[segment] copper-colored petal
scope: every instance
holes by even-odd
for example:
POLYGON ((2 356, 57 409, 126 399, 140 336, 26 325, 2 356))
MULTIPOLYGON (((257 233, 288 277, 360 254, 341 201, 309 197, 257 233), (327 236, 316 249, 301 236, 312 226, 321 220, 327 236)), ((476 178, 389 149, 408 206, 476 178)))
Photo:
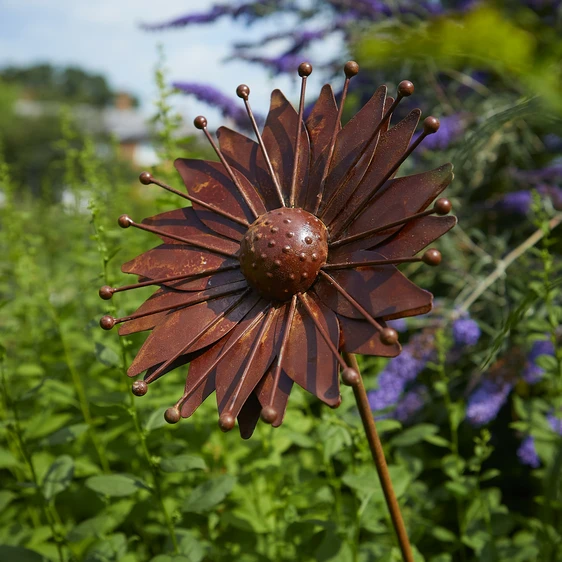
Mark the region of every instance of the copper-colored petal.
POLYGON ((238 415, 238 422, 240 434, 243 439, 249 439, 252 435, 259 420, 261 411, 261 405, 255 393, 252 392, 242 407, 238 415))
MULTIPOLYGON (((177 209, 144 219, 141 223, 155 227, 169 233, 189 240, 194 242, 194 244, 200 243, 205 245, 220 252, 228 252, 234 256, 239 251, 239 242, 219 236, 200 221, 194 209, 190 207, 185 208, 177 209)), ((164 236, 160 236, 165 243, 178 245, 184 243, 164 236)))
MULTIPOLYGON (((257 317, 263 314, 269 304, 262 300, 255 305, 227 336, 219 340, 191 363, 185 385, 185 392, 190 394, 181 407, 181 415, 185 418, 190 417, 204 400, 215 390, 215 383, 217 368, 213 366, 223 353, 243 334, 257 317)), ((229 362, 229 350, 221 361, 229 362)))
MULTIPOLYGON (((286 353, 286 360, 283 365, 283 372, 300 386, 327 404, 333 406, 339 403, 339 392, 338 363, 322 336, 318 331, 313 321, 305 308, 299 305, 296 310, 286 353)), ((330 336, 333 343, 337 347, 339 343, 339 329, 336 314, 308 293, 304 297, 314 312, 316 317, 330 336)))
MULTIPOLYGON (((279 181, 285 201, 289 201, 295 154, 295 146, 298 118, 298 114, 279 89, 272 91, 270 108, 262 135, 263 141, 270 159, 273 169, 279 181)), ((300 206, 307 187, 308 179, 309 149, 309 139, 303 123, 301 123, 301 135, 299 161, 295 191, 297 206, 300 206)), ((259 151, 257 160, 258 168, 267 169, 263 153, 259 151)), ((275 208, 281 206, 278 200, 275 208)))
MULTIPOLYGON (((341 340, 342 348, 345 352, 386 357, 395 357, 400 353, 401 347, 399 343, 392 345, 383 344, 380 339, 380 331, 376 330, 370 323, 364 320, 356 320, 340 315, 338 317, 341 333, 341 340)), ((379 322, 384 326, 384 321, 379 322)))
POLYGON ((173 308, 187 306, 199 303, 224 295, 243 290, 247 285, 244 280, 215 287, 200 291, 187 293, 174 290, 167 287, 163 287, 157 291, 148 299, 135 311, 134 315, 148 315, 127 321, 119 328, 119 335, 125 335, 151 329, 160 323, 160 322, 173 308))
MULTIPOLYGON (((396 318, 421 314, 428 312, 432 306, 432 295, 411 282, 393 265, 372 266, 349 269, 334 270, 329 273, 347 292, 375 318, 380 317, 386 320, 396 318)), ((314 290, 323 302, 340 315, 358 319, 364 319, 362 315, 335 289, 321 277, 314 285, 314 290)), ((361 251, 349 254, 346 258, 349 262, 385 259, 381 255, 375 252, 361 251)))
MULTIPOLYGON (((390 108, 396 99, 390 96, 387 96, 385 102, 384 110, 383 114, 387 114, 386 113, 390 108)), ((387 131, 390 127, 392 116, 392 114, 383 124, 381 128, 381 133, 383 133, 387 131)))
POLYGON ((245 278, 239 268, 213 274, 209 276, 204 276, 189 280, 180 280, 162 284, 165 286, 183 291, 200 291, 217 287, 244 280, 245 278))
POLYGON ((182 275, 201 273, 214 270, 222 266, 232 266, 238 263, 238 258, 227 258, 222 255, 180 244, 163 244, 141 254, 132 260, 123 264, 121 268, 124 273, 132 273, 148 279, 157 279, 182 275))
MULTIPOLYGON (((449 185, 453 178, 452 164, 445 164, 431 171, 390 180, 379 191, 366 206, 365 211, 360 214, 356 220, 352 222, 347 231, 347 236, 355 235, 405 218, 426 209, 433 200, 449 185)), ((343 250, 349 252, 356 250, 368 249, 380 244, 404 226, 400 225, 344 245, 337 252, 338 258, 343 250)))
POLYGON ((376 251, 388 259, 413 256, 444 234, 456 225, 458 219, 454 216, 427 216, 412 221, 391 238, 376 248, 376 251))
POLYGON ((194 338, 200 336, 184 353, 190 353, 212 344, 233 329, 239 321, 252 307, 259 298, 254 292, 241 300, 240 304, 232 309, 222 320, 209 329, 205 327, 219 314, 241 299, 241 294, 233 294, 197 304, 169 313, 161 323, 156 326, 139 351, 128 371, 129 376, 134 376, 154 365, 160 364, 170 359, 184 348, 186 344, 194 338))
POLYGON ((334 130, 340 131, 341 125, 338 120, 338 108, 331 85, 325 84, 322 89, 318 99, 315 103, 306 121, 306 126, 310 140, 310 173, 306 197, 298 201, 299 205, 307 211, 314 210, 319 188, 328 162, 334 130))
POLYGON ((419 121, 421 113, 420 109, 414 109, 410 114, 397 124, 381 135, 373 158, 367 170, 352 197, 349 195, 347 199, 342 198, 330 205, 324 216, 324 222, 330 225, 332 231, 337 231, 358 208, 363 206, 371 190, 379 184, 405 153, 409 146, 413 134, 419 121))
MULTIPOLYGON (((245 220, 250 224, 254 221, 254 217, 244 199, 230 178, 223 165, 218 162, 190 159, 176 159, 174 165, 179 172, 186 186, 188 194, 225 211, 240 219, 245 220)), ((199 219, 215 232, 239 241, 247 229, 244 226, 194 204, 193 206, 199 219)), ((249 200, 259 213, 265 212, 265 208, 262 201, 255 188, 246 177, 238 171, 234 171, 238 180, 249 200)))
POLYGON ((265 206, 269 211, 280 206, 279 199, 272 179, 262 158, 257 159, 261 154, 261 150, 258 143, 241 134, 226 127, 220 127, 217 131, 217 136, 222 153, 231 167, 240 172, 257 188, 265 206))
POLYGON ((274 375, 275 361, 271 366, 254 391, 258 397, 262 407, 264 407, 271 404, 277 413, 277 418, 272 424, 274 428, 280 426, 284 418, 290 393, 293 385, 293 380, 282 370, 280 375, 279 381, 274 393, 274 375), (271 403, 271 398, 273 392, 274 398, 273 403, 271 403))
POLYGON ((276 310, 272 310, 264 319, 236 343, 225 359, 218 364, 216 371, 216 380, 217 402, 219 414, 226 410, 234 416, 238 415, 242 406, 250 394, 255 388, 268 369, 276 354, 275 321, 276 310), (257 344, 257 349, 252 361, 249 363, 249 355, 257 344), (266 329, 258 343, 257 339, 264 325, 266 329))
POLYGON ((325 220, 327 224, 334 215, 330 212, 333 207, 341 208, 341 202, 347 200, 364 174, 373 153, 377 147, 380 133, 370 142, 371 136, 382 118, 387 90, 386 86, 380 86, 369 100, 363 107, 343 128, 337 135, 329 173, 326 178, 323 195, 323 205, 321 209, 325 209, 327 214, 325 220), (353 171, 353 177, 349 179, 345 187, 335 199, 333 203, 329 203, 332 197, 341 185, 357 156, 361 151, 366 151, 365 155, 358 163, 353 171))

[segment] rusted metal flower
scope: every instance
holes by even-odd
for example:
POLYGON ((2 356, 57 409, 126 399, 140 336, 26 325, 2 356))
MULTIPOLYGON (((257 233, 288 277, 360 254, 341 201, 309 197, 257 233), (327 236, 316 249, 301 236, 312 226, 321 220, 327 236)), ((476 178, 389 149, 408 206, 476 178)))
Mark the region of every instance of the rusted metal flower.
POLYGON ((174 163, 185 184, 187 196, 144 172, 139 179, 144 184, 156 184, 189 200, 192 205, 136 222, 124 214, 118 220, 123 229, 131 226, 160 235, 164 243, 123 265, 122 271, 140 276, 138 284, 118 288, 102 287, 99 295, 106 300, 117 292, 154 284, 160 287, 135 313, 123 318, 103 317, 100 323, 105 330, 120 322, 120 335, 152 330, 127 372, 132 378, 146 371, 144 378, 132 384, 135 395, 145 395, 148 384, 180 365, 190 363, 184 394, 164 415, 170 424, 192 415, 205 398, 216 390, 220 427, 225 431, 233 428, 237 417, 243 438, 251 435, 260 417, 274 426, 281 425, 291 389, 295 382, 333 408, 340 404, 339 370, 345 383, 354 385, 359 376, 342 355, 349 352, 392 357, 401 352, 396 331, 386 325, 387 320, 426 313, 432 308, 432 295, 409 281, 396 266, 403 263, 420 261, 437 266, 442 256, 434 248, 417 254, 455 225, 449 200, 437 197, 453 179, 451 164, 418 174, 394 179, 399 167, 426 136, 439 130, 439 120, 427 116, 420 136, 411 143, 421 112, 413 109, 403 120, 390 128, 391 116, 401 99, 414 93, 411 81, 400 82, 395 100, 387 95, 386 86, 380 86, 369 101, 343 128, 340 123, 349 80, 359 72, 356 62, 346 63, 343 96, 338 107, 330 85, 324 86, 307 119, 303 120, 306 81, 313 68, 304 62, 297 69, 302 79, 299 111, 295 110, 279 90, 272 92, 271 107, 262 133, 258 129, 249 104, 249 88, 242 84, 236 91, 244 103, 258 142, 227 128, 218 128, 218 146, 208 131, 205 117, 196 117, 195 126, 203 131, 221 162, 179 159, 174 163))

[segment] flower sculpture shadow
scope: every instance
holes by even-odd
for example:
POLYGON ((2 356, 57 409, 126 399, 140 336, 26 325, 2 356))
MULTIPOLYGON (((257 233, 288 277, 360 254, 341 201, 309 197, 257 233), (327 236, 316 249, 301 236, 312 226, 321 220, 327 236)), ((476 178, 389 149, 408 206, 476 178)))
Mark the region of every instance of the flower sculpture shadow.
POLYGON ((125 214, 118 219, 123 229, 132 226, 158 235, 163 243, 123 265, 123 272, 139 275, 139 283, 118 288, 102 287, 99 295, 106 300, 118 292, 154 284, 160 287, 135 313, 123 318, 103 317, 100 322, 105 330, 121 323, 120 335, 152 330, 127 372, 132 378, 146 371, 144 378, 133 383, 133 394, 144 395, 152 382, 181 365, 190 364, 183 395, 164 415, 170 424, 190 415, 215 390, 221 430, 233 429, 237 417, 242 437, 249 438, 260 418, 276 427, 282 423, 292 385, 298 384, 331 407, 340 405, 339 370, 345 383, 354 385, 359 377, 347 354, 358 353, 391 357, 401 353, 396 331, 386 325, 387 320, 426 313, 432 308, 432 295, 409 281, 397 268, 398 264, 421 261, 436 266, 442 258, 435 248, 416 255, 455 225, 449 200, 440 198, 430 205, 453 179, 450 163, 431 171, 395 179, 399 167, 427 135, 437 132, 440 121, 430 116, 423 121, 423 132, 411 142, 422 112, 416 108, 391 128, 391 116, 401 99, 414 93, 411 81, 400 82, 395 100, 387 95, 386 86, 380 86, 369 101, 343 128, 341 118, 349 81, 359 71, 355 62, 345 64, 346 84, 338 107, 330 84, 324 86, 307 119, 303 120, 306 81, 313 68, 304 62, 297 69, 302 79, 299 111, 295 110, 279 90, 274 90, 263 133, 258 129, 249 102, 249 88, 242 84, 236 91, 244 103, 258 142, 222 126, 217 132, 218 145, 208 131, 205 117, 194 119, 216 152, 220 162, 179 158, 174 163, 188 189, 185 195, 144 172, 139 179, 144 184, 156 184, 190 201, 192 205, 136 222, 125 214))

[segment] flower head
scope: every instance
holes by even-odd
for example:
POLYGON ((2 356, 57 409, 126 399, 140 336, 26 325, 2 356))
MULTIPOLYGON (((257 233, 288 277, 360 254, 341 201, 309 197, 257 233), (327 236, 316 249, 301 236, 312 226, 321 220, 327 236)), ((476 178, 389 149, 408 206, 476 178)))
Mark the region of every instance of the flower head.
POLYGON ((527 356, 527 360, 523 372, 523 377, 529 384, 533 384, 539 381, 542 377, 544 373, 544 369, 537 364, 537 359, 543 355, 554 355, 554 346, 550 340, 535 340, 527 356))
POLYGON ((469 398, 466 415, 470 423, 476 427, 486 424, 495 419, 501 408, 506 401, 509 394, 512 388, 512 384, 508 382, 502 382, 486 379, 469 398))
MULTIPOLYGON (((415 109, 395 126, 390 126, 391 115, 401 99, 414 91, 409 81, 400 82, 396 100, 389 98, 383 85, 353 119, 342 127, 340 119, 349 80, 359 72, 357 63, 346 63, 344 94, 338 107, 329 84, 325 86, 307 118, 303 120, 306 79, 313 69, 309 63, 300 63, 301 101, 297 112, 278 89, 272 93, 271 108, 261 132, 250 107, 248 86, 237 87, 258 142, 222 126, 217 132, 218 145, 208 131, 206 118, 199 116, 194 122, 215 149, 220 162, 180 158, 174 163, 186 186, 187 195, 144 173, 139 178, 144 185, 155 184, 190 201, 192 205, 150 217, 139 223, 124 214, 118 224, 151 232, 162 238, 162 244, 123 265, 123 272, 139 275, 139 283, 118 288, 102 287, 99 295, 106 300, 119 291, 152 285, 160 287, 136 312, 120 319, 105 315, 100 322, 105 330, 121 323, 120 335, 148 330, 152 331, 128 370, 129 377, 146 374, 132 385, 135 395, 145 395, 149 384, 177 367, 190 363, 184 394, 164 415, 171 424, 191 415, 211 393, 216 392, 220 428, 231 430, 237 417, 242 436, 250 437, 260 417, 275 426, 281 425, 293 383, 300 385, 330 406, 337 407, 341 401, 338 374, 350 385, 359 379, 341 352, 391 357, 400 354, 397 331, 385 325, 388 320, 427 313, 432 307, 432 295, 409 281, 396 266, 413 261, 438 266, 442 256, 434 248, 415 255, 455 225, 449 200, 441 198, 430 204, 452 180, 452 166, 447 164, 428 172, 394 178, 400 166, 424 137, 437 131, 440 122, 431 116, 425 119, 420 140, 410 143, 421 113, 415 109)), ((423 363, 421 356, 404 354, 399 360, 402 380, 410 381, 423 363)))
POLYGON ((521 463, 525 465, 529 466, 533 468, 538 468, 540 465, 540 460, 537 453, 535 446, 534 438, 531 436, 526 436, 522 442, 517 451, 517 455, 521 463))
POLYGON ((452 328, 454 341, 457 345, 468 346, 472 346, 476 344, 480 338, 481 332, 477 322, 467 316, 458 319, 453 322, 452 328))

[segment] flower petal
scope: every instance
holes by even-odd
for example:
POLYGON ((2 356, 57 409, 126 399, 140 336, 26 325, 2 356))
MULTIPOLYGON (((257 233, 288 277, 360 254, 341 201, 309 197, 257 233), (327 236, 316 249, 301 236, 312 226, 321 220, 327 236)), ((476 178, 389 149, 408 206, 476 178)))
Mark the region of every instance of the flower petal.
POLYGON ((391 238, 376 248, 376 251, 388 259, 413 256, 444 234, 456 225, 458 219, 454 216, 446 216, 442 217, 428 216, 410 222, 391 238))
MULTIPOLYGON (((411 316, 425 313, 432 309, 432 295, 411 282, 392 264, 382 266, 371 266, 337 270, 330 271, 330 275, 374 318, 381 317, 386 320, 407 316, 411 316)), ((356 319, 363 319, 362 314, 353 307, 350 302, 326 281, 321 277, 314 285, 314 290, 321 300, 334 311, 341 315, 356 319)), ((379 253, 362 251, 353 253, 348 256, 350 262, 384 259, 379 253)))
POLYGON ((237 342, 228 354, 226 359, 217 365, 216 380, 217 402, 219 412, 227 411, 236 417, 244 403, 266 372, 276 354, 275 317, 279 311, 271 309, 262 321, 237 342), (249 357, 255 348, 255 354, 250 362, 249 357))
POLYGON ((346 200, 359 182, 366 169, 379 141, 380 131, 371 142, 370 140, 372 135, 382 118, 387 90, 386 86, 380 86, 371 98, 363 107, 342 129, 337 136, 329 172, 326 178, 323 195, 323 204, 320 212, 329 212, 334 204, 339 207, 339 201, 346 200), (332 204, 330 201, 344 180, 357 156, 365 150, 365 154, 355 167, 353 176, 332 204))
POLYGON ((212 344, 233 329, 255 303, 259 297, 253 292, 243 297, 239 294, 233 294, 197 304, 169 313, 161 323, 154 329, 139 351, 128 371, 129 376, 134 376, 151 367, 165 362, 184 349, 182 354, 191 353, 212 344), (221 320, 209 329, 205 327, 220 314, 235 305, 221 320), (192 345, 185 349, 186 344, 193 340, 192 345))
POLYGON ((282 370, 280 374, 279 381, 275 389, 273 403, 271 404, 271 398, 274 388, 274 377, 275 361, 271 366, 254 391, 257 395, 262 407, 272 404, 278 415, 276 419, 272 424, 274 428, 280 426, 284 418, 290 393, 293 385, 293 380, 282 370))
MULTIPOLYGON (((304 307, 300 304, 296 310, 286 352, 286 360, 283 365, 283 371, 297 384, 329 405, 333 406, 338 404, 340 395, 339 391, 338 364, 336 359, 304 307)), ((330 336, 331 340, 337 348, 339 343, 339 328, 336 315, 308 292, 303 296, 307 301, 319 322, 330 336)))
POLYGON ((326 225, 330 225, 332 231, 337 231, 358 208, 363 206, 372 189, 379 184, 405 153, 409 146, 413 134, 419 121, 421 113, 420 109, 415 109, 406 117, 393 127, 381 135, 372 160, 354 192, 346 192, 346 195, 334 200, 327 209, 323 219, 326 225))
MULTIPOLYGON (((221 163, 201 160, 180 158, 175 160, 174 164, 185 184, 188 194, 229 213, 239 219, 245 220, 250 224, 254 221, 254 217, 247 204, 221 163)), ((237 240, 241 239, 246 230, 244 226, 194 204, 193 206, 199 219, 214 231, 222 235, 237 240)), ((234 171, 238 180, 246 195, 258 213, 262 213, 266 210, 262 201, 255 188, 246 177, 238 171, 234 171)))
MULTIPOLYGON (((446 164, 431 171, 390 180, 375 195, 366 206, 365 209, 349 227, 346 234, 348 236, 359 234, 405 218, 426 209, 429 205, 450 183, 453 178, 452 164, 446 164)), ((393 234, 403 228, 404 224, 394 227, 350 243, 340 247, 333 255, 333 259, 339 258, 343 250, 349 252, 357 250, 369 249, 379 245, 393 234)))
MULTIPOLYGON (((220 253, 228 253, 234 256, 239 250, 239 243, 233 240, 225 238, 219 236, 201 222, 194 209, 190 207, 177 209, 144 219, 142 223, 159 229, 174 235, 193 241, 194 245, 203 244, 211 249, 215 249, 220 253)), ((169 244, 187 244, 167 237, 159 235, 162 240, 169 244)))
POLYGON ((258 191, 267 210, 272 210, 280 206, 279 199, 272 179, 265 165, 261 157, 258 162, 258 155, 262 154, 258 143, 239 133, 225 127, 220 127, 217 131, 217 135, 222 153, 230 166, 243 174, 258 191))
POLYGON ((313 211, 316 205, 319 187, 328 162, 334 130, 341 131, 341 125, 337 119, 338 109, 331 85, 325 84, 322 89, 318 99, 315 103, 306 121, 306 126, 310 140, 310 173, 307 191, 305 197, 299 200, 299 204, 304 210, 313 211))
MULTIPOLYGON (((359 320, 351 319, 339 314, 338 321, 340 326, 342 343, 342 347, 345 352, 386 357, 395 357, 400 353, 401 347, 399 343, 392 345, 383 344, 380 339, 380 332, 373 327, 370 323, 364 320, 359 320)), ((384 326, 384 322, 379 319, 380 323, 384 326)))
MULTIPOLYGON (((199 274, 203 275, 207 272, 211 272, 220 267, 236 266, 239 261, 235 258, 231 259, 221 255, 179 244, 163 244, 138 256, 132 260, 122 265, 122 272, 140 275, 140 281, 151 279, 160 279, 182 275, 199 274)), ((244 278, 238 269, 190 280, 180 280, 162 284, 178 290, 202 290, 244 278), (226 273, 233 273, 227 276, 226 273)))
MULTIPOLYGON (((278 179, 286 205, 289 201, 295 155, 296 135, 298 120, 298 114, 279 89, 272 91, 270 108, 262 135, 263 142, 275 173, 278 179)), ((300 148, 296 187, 296 200, 300 206, 302 200, 302 195, 306 194, 308 179, 309 149, 309 141, 305 126, 301 121, 300 136, 300 148)), ((264 153, 260 150, 257 157, 258 169, 267 170, 264 153)), ((281 206, 278 199, 275 208, 281 206)))
MULTIPOLYGON (((185 391, 189 396, 182 406, 181 415, 185 418, 190 417, 204 400, 215 390, 215 382, 217 369, 215 363, 224 351, 235 344, 244 334, 253 321, 265 312, 268 306, 266 301, 260 300, 253 307, 228 335, 219 340, 191 363, 185 385, 185 391)), ((229 362, 230 349, 221 361, 229 362)))

